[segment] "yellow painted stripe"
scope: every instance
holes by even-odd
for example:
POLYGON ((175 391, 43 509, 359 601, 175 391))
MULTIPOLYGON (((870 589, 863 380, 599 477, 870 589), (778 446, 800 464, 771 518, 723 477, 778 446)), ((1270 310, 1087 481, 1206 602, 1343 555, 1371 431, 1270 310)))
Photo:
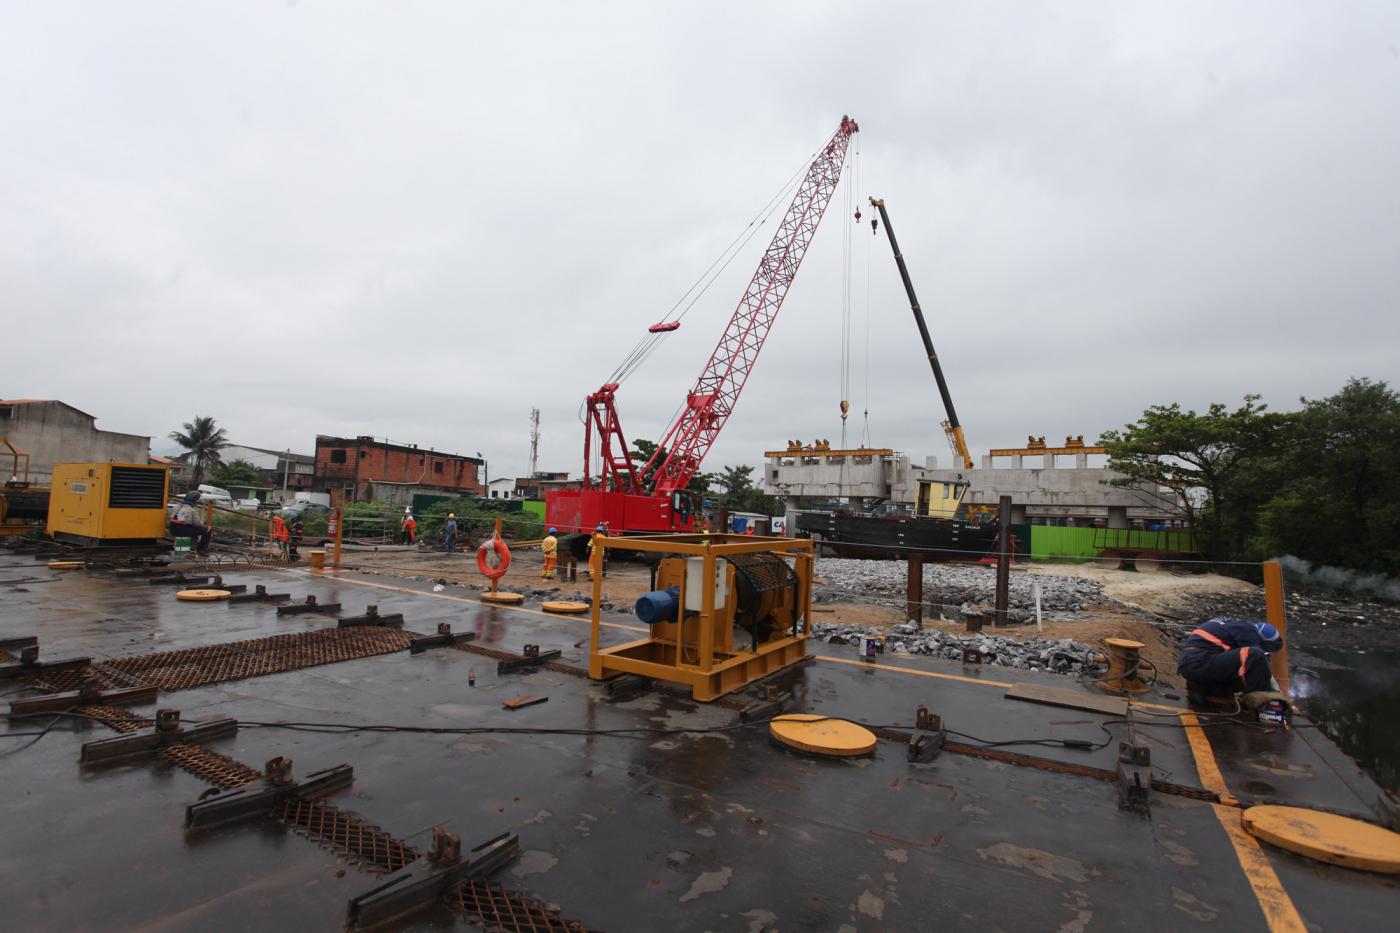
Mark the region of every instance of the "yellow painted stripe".
POLYGON ((1178 714, 1189 742, 1200 780, 1203 787, 1217 794, 1221 803, 1231 807, 1238 807, 1239 802, 1230 791, 1219 768, 1208 739, 1195 714, 1187 710, 1177 710, 1178 714))
POLYGON ((882 670, 886 670, 915 675, 967 683, 1006 688, 1012 687, 1013 683, 974 678, 937 672, 916 669, 855 659, 840 658, 818 655, 814 657, 819 661, 851 665, 882 670))
MULTIPOLYGON (((487 604, 474 599, 400 587, 340 576, 335 576, 334 581, 406 594, 463 603, 485 609, 499 609, 530 614, 554 620, 577 621, 588 621, 588 616, 570 616, 550 613, 518 606, 499 604, 487 604)), ((649 632, 650 628, 606 621, 601 621, 599 625, 636 632, 649 632)), ((324 574, 303 570, 295 572, 321 579, 325 578, 324 574)))
POLYGON ((1271 933, 1306 933, 1307 927, 1257 841, 1245 831, 1241 823, 1241 810, 1230 806, 1211 805, 1231 843, 1238 861, 1251 887, 1271 933))
MULTIPOLYGON (((900 673, 993 687, 1010 688, 1016 684, 999 680, 983 679, 861 660, 816 655, 815 660, 892 671, 900 673)), ((1131 704, 1136 707, 1162 710, 1174 713, 1181 712, 1180 708, 1164 705, 1131 700, 1131 704)))

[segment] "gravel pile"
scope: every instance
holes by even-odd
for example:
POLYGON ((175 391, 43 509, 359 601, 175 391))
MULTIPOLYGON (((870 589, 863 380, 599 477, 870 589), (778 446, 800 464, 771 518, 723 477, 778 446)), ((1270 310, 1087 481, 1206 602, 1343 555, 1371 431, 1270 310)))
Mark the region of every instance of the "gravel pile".
MULTIPOLYGON (((815 601, 849 601, 872 602, 903 608, 907 583, 907 565, 901 562, 822 558, 818 561, 816 575, 824 582, 815 589, 815 601)), ((1014 572, 1010 576, 1009 622, 1033 622, 1035 605, 1032 583, 1040 583, 1042 614, 1047 619, 1069 619, 1078 617, 1088 606, 1113 601, 1105 595, 1101 582, 1081 577, 1045 575, 1014 572)), ((927 563, 924 568, 924 602, 950 620, 961 621, 964 613, 975 607, 993 605, 995 598, 995 569, 990 567, 927 563)))
POLYGON ((923 629, 913 620, 893 626, 889 629, 817 622, 813 626, 811 636, 831 644, 859 645, 863 636, 883 637, 886 653, 936 656, 955 660, 962 659, 964 648, 975 648, 981 656, 982 663, 1027 670, 1039 670, 1074 675, 1081 673, 1094 650, 1091 646, 1068 639, 1052 639, 1033 637, 1018 641, 990 634, 959 635, 923 629))

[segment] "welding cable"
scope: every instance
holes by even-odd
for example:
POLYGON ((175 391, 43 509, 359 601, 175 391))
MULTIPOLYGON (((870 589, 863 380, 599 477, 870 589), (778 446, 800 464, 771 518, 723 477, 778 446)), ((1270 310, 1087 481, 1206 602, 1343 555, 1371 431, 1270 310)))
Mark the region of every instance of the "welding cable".
POLYGON ((0 752, 0 757, 6 757, 33 746, 52 730, 62 717, 61 715, 54 714, 49 723, 40 731, 36 733, 23 733, 23 735, 32 735, 29 741, 17 747, 0 752))

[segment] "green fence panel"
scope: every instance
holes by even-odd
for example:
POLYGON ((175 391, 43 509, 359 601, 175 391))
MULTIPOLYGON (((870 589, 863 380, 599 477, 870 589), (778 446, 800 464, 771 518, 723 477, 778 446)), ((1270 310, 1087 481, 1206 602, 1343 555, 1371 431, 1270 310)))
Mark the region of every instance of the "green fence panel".
POLYGON ((1098 553, 1094 538, 1095 529, 1089 528, 1035 525, 1031 527, 1031 558, 1038 560, 1069 559, 1086 559, 1096 557, 1098 553))

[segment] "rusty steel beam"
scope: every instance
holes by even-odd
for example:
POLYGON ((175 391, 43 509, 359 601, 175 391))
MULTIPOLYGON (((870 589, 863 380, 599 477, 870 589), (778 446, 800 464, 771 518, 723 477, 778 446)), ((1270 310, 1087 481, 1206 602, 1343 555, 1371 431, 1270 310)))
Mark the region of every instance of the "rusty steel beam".
POLYGON ((122 688, 107 691, 81 690, 12 701, 9 710, 10 716, 69 711, 84 705, 125 705, 153 702, 157 699, 158 689, 152 685, 122 688))

